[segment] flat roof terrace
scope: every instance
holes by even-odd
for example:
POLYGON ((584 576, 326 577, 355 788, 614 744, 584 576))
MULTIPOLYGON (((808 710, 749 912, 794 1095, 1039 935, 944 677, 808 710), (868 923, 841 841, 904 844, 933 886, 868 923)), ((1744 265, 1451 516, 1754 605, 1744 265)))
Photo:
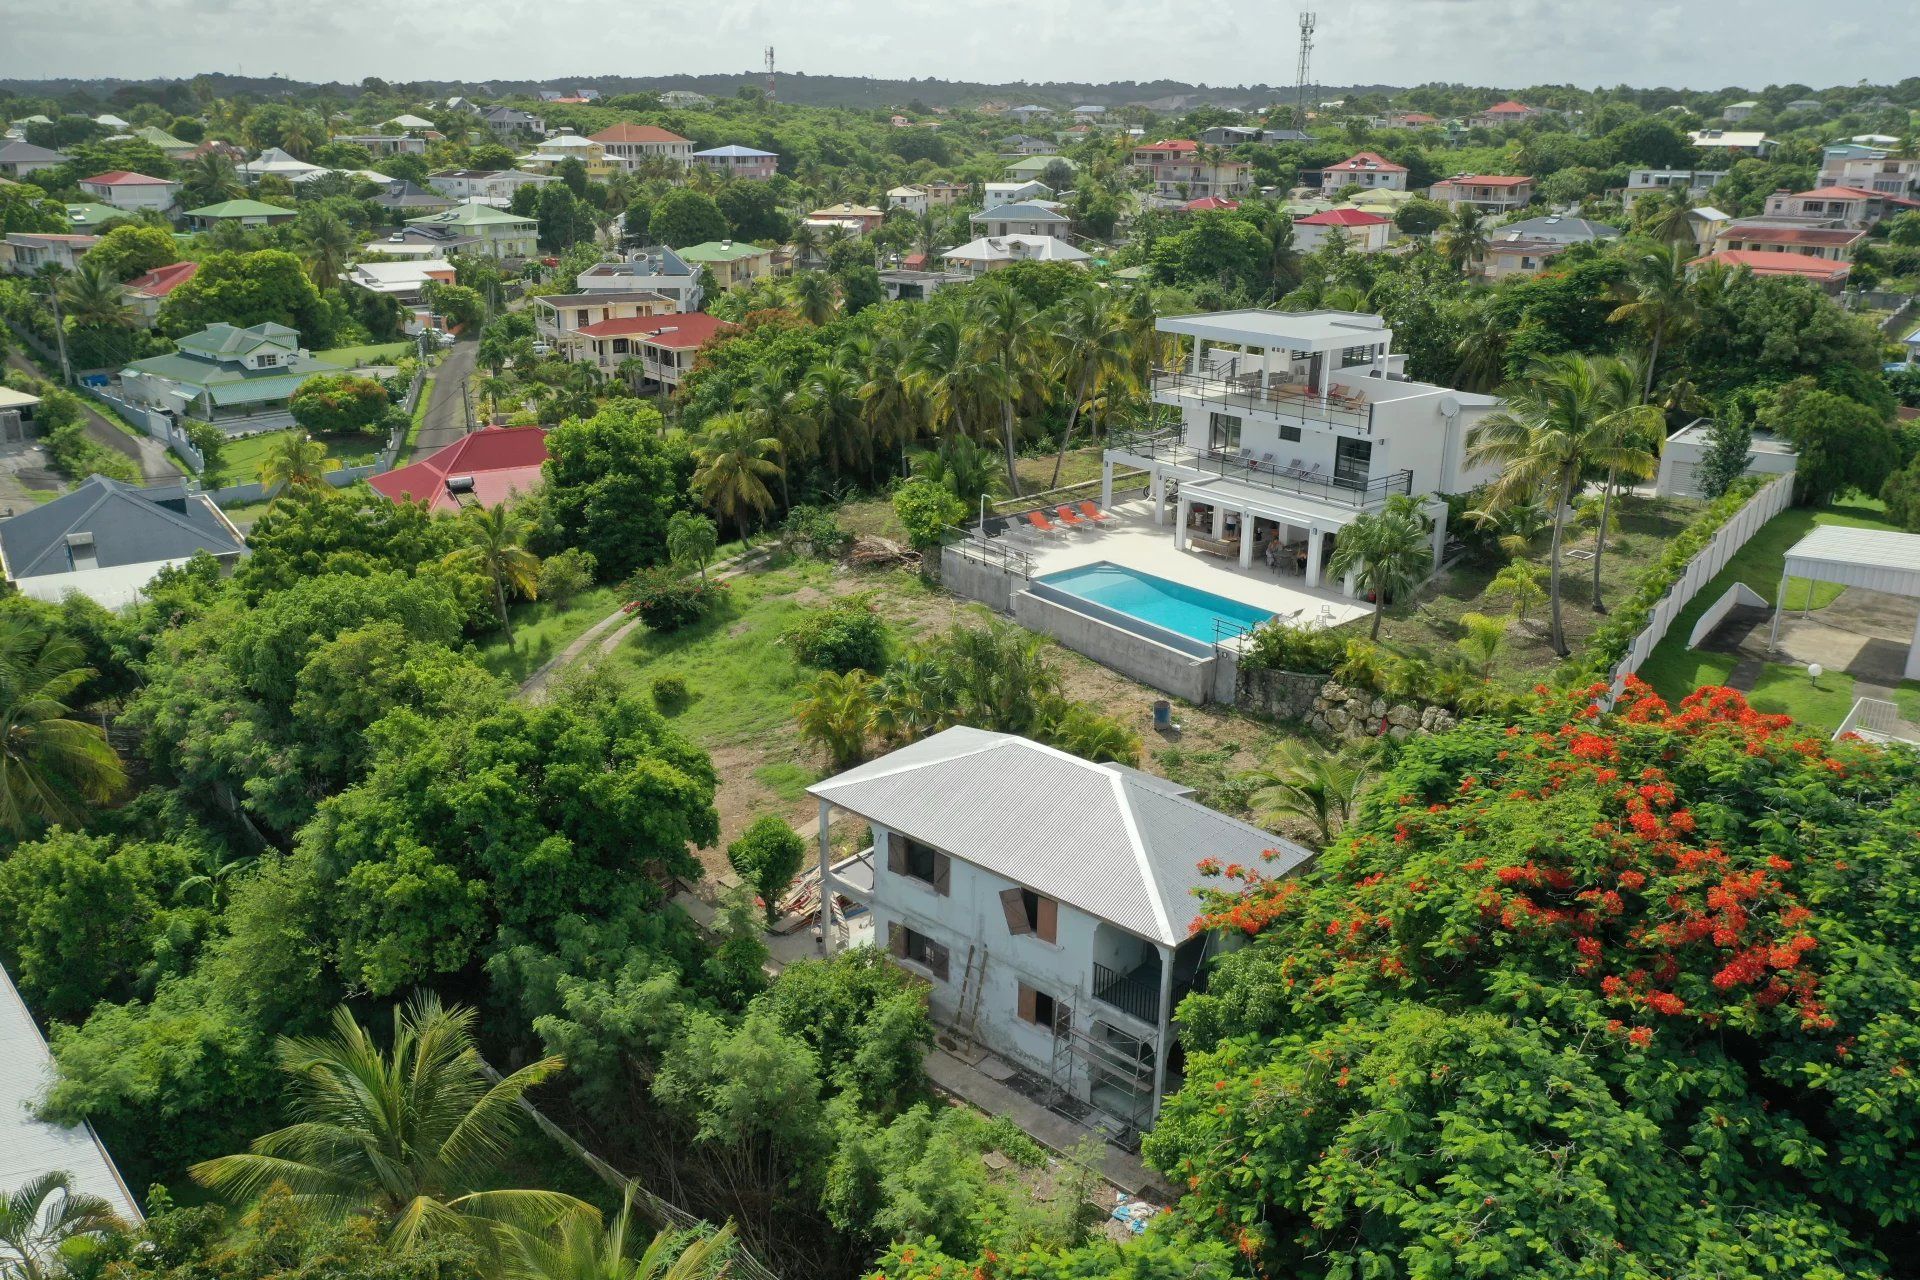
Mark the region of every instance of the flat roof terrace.
POLYGON ((1303 352, 1322 352, 1390 343, 1393 333, 1376 314, 1328 310, 1291 312, 1250 309, 1162 318, 1157 323, 1158 330, 1208 341, 1271 349, 1285 348, 1303 352))

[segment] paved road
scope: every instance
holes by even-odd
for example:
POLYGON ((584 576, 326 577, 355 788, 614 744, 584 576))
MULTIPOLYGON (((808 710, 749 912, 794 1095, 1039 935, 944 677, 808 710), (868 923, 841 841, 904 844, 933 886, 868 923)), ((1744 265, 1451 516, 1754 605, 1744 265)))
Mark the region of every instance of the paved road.
MULTIPOLYGON (((169 458, 164 446, 146 437, 134 438, 96 411, 91 400, 82 395, 86 410, 85 426, 90 439, 131 459, 140 467, 145 482, 149 484, 181 480, 182 472, 169 458)), ((16 352, 7 357, 9 366, 37 376, 45 376, 23 353, 16 352)))
POLYGON ((424 419, 410 460, 417 459, 460 439, 468 431, 462 399, 462 389, 474 371, 477 342, 463 339, 449 349, 434 372, 424 419))

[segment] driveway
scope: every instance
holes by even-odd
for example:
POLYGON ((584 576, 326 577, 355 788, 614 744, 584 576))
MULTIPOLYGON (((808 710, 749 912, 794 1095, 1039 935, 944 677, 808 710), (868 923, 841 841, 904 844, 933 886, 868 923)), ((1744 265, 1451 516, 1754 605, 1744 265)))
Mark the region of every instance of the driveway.
POLYGON ((460 439, 468 431, 462 392, 475 369, 477 341, 461 340, 448 350, 434 373, 428 396, 428 406, 409 461, 429 454, 460 439))
MULTIPOLYGON (((100 414, 94 407, 94 402, 83 393, 77 391, 86 407, 85 429, 90 439, 129 458, 140 468, 145 484, 176 482, 182 478, 182 471, 170 460, 165 446, 145 436, 136 439, 100 414)), ((24 354, 16 352, 8 356, 8 366, 38 376, 45 376, 24 354)))

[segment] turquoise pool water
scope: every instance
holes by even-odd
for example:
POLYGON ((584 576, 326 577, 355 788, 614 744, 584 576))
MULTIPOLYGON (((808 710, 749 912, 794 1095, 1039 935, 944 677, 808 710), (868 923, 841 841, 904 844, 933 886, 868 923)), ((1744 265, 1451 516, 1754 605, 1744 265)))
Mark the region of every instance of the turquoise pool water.
POLYGON ((1098 562, 1042 577, 1040 581, 1066 593, 1210 645, 1216 638, 1218 621, 1231 624, 1228 634, 1263 623, 1273 616, 1272 612, 1108 562, 1098 562))

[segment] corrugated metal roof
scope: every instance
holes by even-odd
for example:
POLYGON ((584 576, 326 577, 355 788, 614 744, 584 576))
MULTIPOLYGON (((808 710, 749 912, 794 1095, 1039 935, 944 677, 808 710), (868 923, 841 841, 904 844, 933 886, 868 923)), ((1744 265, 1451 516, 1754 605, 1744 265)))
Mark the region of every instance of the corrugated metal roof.
POLYGON ((1198 910, 1193 891, 1208 883, 1197 868, 1203 858, 1249 862, 1268 849, 1279 850, 1270 871, 1286 874, 1311 858, 1311 851, 1196 803, 1165 782, 1124 767, 1096 764, 1017 736, 957 726, 809 788, 811 794, 1145 938, 1177 946, 1198 910))
POLYGON ((1920 597, 1920 534, 1836 525, 1820 525, 1786 552, 1784 574, 1901 595, 1920 597))
POLYGON ((0 968, 0 1191, 10 1192, 46 1172, 68 1172, 75 1191, 103 1198, 130 1224, 142 1221, 139 1205, 121 1178, 111 1158, 89 1126, 64 1127, 36 1119, 31 1112, 52 1077, 52 1059, 46 1043, 4 968, 0 968))

